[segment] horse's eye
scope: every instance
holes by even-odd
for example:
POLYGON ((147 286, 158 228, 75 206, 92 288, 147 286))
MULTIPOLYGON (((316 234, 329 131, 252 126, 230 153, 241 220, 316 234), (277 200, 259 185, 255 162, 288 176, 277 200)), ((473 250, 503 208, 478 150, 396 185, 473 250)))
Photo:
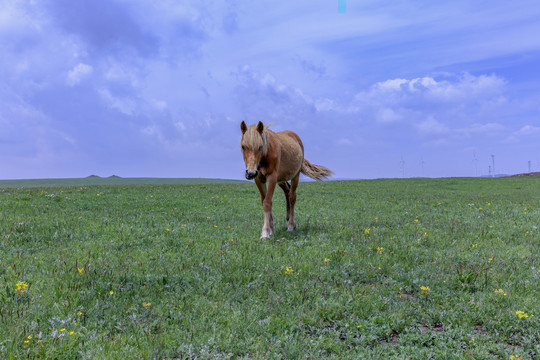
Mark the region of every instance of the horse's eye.
POLYGON ((259 146, 258 150, 261 151, 262 151, 262 146, 259 146))
POLYGON ((242 150, 245 151, 245 149, 246 149, 244 145, 242 145, 242 150))

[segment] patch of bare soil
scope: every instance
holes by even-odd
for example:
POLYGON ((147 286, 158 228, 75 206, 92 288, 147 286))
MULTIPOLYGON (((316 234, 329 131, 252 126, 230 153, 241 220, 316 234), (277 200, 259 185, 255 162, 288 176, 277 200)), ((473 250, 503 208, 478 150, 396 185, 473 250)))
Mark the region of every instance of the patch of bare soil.
POLYGON ((415 298, 415 295, 414 294, 402 293, 398 295, 398 298, 402 299, 411 300, 415 298))
POLYGON ((386 340, 386 343, 391 347, 395 347, 397 344, 399 339, 399 335, 398 333, 394 331, 390 339, 386 340))
POLYGON ((432 327, 431 328, 425 324, 419 324, 421 330, 423 334, 426 334, 430 330, 438 332, 443 332, 445 331, 443 323, 437 323, 432 327))

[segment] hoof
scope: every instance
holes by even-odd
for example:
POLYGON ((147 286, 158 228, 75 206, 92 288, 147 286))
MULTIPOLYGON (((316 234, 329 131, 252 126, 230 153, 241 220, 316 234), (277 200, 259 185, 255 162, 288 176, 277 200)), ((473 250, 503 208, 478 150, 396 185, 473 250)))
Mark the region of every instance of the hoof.
POLYGON ((290 232, 294 231, 296 228, 296 226, 294 225, 288 225, 287 231, 290 232))
POLYGON ((265 240, 270 238, 271 233, 267 231, 263 231, 260 238, 261 240, 265 240))

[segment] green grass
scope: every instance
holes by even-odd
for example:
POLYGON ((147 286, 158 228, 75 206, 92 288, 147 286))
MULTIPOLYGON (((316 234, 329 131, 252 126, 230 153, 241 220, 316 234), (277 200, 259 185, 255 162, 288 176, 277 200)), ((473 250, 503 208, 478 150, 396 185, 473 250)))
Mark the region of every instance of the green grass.
POLYGON ((298 230, 286 233, 285 206, 281 191, 273 197, 277 233, 268 241, 259 240, 263 217, 258 193, 254 184, 147 185, 1 189, 0 194, 0 359, 214 359, 241 358, 258 359, 381 359, 509 359, 513 355, 532 360, 540 358, 540 177, 488 179, 416 179, 302 183, 299 187, 296 215, 298 230))
POLYGON ((19 180, 0 180, 0 188, 41 187, 58 187, 81 186, 93 186, 97 185, 101 186, 124 185, 169 185, 202 184, 216 184, 241 183, 246 181, 221 179, 195 178, 125 178, 113 176, 109 177, 90 176, 83 178, 35 179, 19 180))

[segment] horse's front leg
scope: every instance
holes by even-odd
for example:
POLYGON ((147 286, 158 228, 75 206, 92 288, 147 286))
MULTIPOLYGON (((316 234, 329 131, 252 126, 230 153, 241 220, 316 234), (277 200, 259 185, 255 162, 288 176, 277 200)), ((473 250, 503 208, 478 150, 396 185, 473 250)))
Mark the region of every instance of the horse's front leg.
POLYGON ((265 189, 266 191, 264 198, 262 202, 264 214, 264 222, 262 231, 261 235, 261 239, 269 238, 274 232, 274 224, 272 212, 272 201, 273 195, 277 182, 277 175, 267 177, 267 181, 265 189))

